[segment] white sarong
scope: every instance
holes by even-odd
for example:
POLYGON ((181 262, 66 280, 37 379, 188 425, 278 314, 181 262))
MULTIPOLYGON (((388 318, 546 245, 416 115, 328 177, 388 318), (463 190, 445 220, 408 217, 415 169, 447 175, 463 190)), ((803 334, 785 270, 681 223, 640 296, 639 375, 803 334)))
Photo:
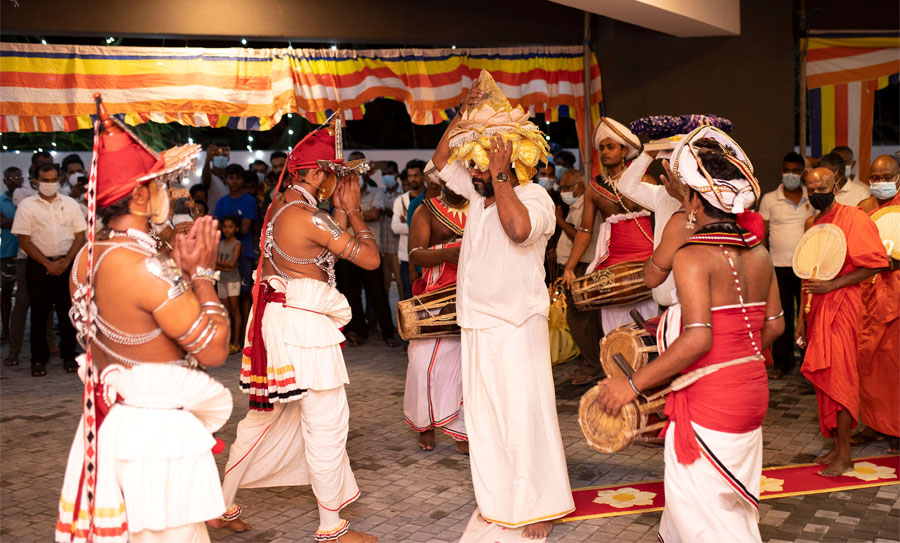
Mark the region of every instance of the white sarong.
POLYGON ((459 442, 467 439, 464 422, 461 369, 461 340, 456 337, 441 337, 430 339, 411 340, 408 349, 409 361, 403 406, 406 423, 418 432, 439 428, 459 442))
MULTIPOLYGON (((203 372, 167 364, 145 364, 129 369, 116 365, 108 366, 101 375, 111 398, 122 397, 110 409, 98 431, 97 442, 97 479, 94 526, 104 534, 94 537, 94 541, 117 543, 173 532, 188 533, 200 543, 206 535, 205 521, 216 517, 225 511, 217 467, 211 450, 215 441, 210 433, 219 429, 229 417, 232 409, 232 393, 203 372)), ((69 457, 60 502, 60 512, 56 534, 56 542, 86 541, 87 517, 81 514, 76 526, 72 526, 84 458, 83 421, 78 428, 69 457)), ((80 502, 83 507, 87 499, 83 493, 80 502)))
POLYGON ((677 461, 674 440, 676 423, 670 421, 665 440, 665 473, 664 477, 665 495, 665 506, 659 530, 659 540, 664 543, 717 543, 725 541, 739 543, 760 541, 758 504, 762 471, 762 427, 740 434, 715 431, 692 423, 701 449, 701 457, 691 464, 682 464, 677 461))
MULTIPOLYGON (((344 338, 338 328, 350 320, 350 309, 345 297, 324 282, 306 278, 289 280, 276 277, 264 278, 277 291, 285 293, 285 303, 271 302, 266 306, 262 324, 262 332, 268 354, 269 392, 289 391, 275 402, 272 411, 251 410, 238 425, 235 441, 230 449, 222 489, 230 518, 237 509, 234 501, 238 488, 311 485, 320 509, 320 534, 341 532, 347 525, 336 513, 359 497, 360 492, 351 469, 346 444, 349 427, 349 410, 344 385, 348 380, 340 345, 344 338)), ((245 359, 244 369, 250 365, 245 359)))
POLYGON ((467 430, 470 442, 470 459, 474 490, 479 510, 485 520, 508 527, 515 527, 561 517, 575 509, 569 482, 564 451, 559 428, 549 350, 549 331, 547 317, 535 314, 519 326, 505 325, 484 329, 462 328, 462 372, 467 430))

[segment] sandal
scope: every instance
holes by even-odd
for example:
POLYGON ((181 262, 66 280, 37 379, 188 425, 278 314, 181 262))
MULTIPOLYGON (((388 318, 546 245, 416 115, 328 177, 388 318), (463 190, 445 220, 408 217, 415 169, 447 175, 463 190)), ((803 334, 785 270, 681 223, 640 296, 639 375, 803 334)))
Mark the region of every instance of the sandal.
POLYGON ((773 368, 766 373, 768 373, 768 377, 773 380, 778 380, 782 378, 784 374, 782 370, 777 368, 773 368))
POLYGON ((599 381, 603 378, 603 375, 599 373, 594 373, 580 366, 572 375, 572 379, 571 383, 573 386, 577 386, 589 384, 593 384, 599 381))
POLYGON ((347 335, 345 341, 347 345, 352 346, 360 346, 365 344, 368 340, 358 338, 356 335, 347 335))
POLYGON ((64 362, 64 368, 67 373, 76 373, 78 370, 78 363, 74 360, 68 360, 64 362))
POLYGON ((46 376, 46 364, 43 362, 33 362, 31 366, 31 375, 35 377, 46 376))
POLYGON ((3 361, 4 366, 15 366, 19 365, 19 363, 18 359, 14 358, 8 358, 3 361))
POLYGON ((392 336, 392 337, 384 339, 385 344, 390 348, 395 348, 400 346, 404 343, 395 337, 397 336, 392 336))

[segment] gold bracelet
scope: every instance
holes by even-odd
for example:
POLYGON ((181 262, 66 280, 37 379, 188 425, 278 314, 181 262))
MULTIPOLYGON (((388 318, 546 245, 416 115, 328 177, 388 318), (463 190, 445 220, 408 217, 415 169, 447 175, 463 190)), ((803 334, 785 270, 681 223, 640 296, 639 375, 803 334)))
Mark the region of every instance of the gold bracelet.
POLYGON ((666 273, 667 273, 671 272, 671 269, 665 269, 659 266, 654 262, 652 254, 651 254, 648 260, 649 263, 654 267, 661 272, 666 273))

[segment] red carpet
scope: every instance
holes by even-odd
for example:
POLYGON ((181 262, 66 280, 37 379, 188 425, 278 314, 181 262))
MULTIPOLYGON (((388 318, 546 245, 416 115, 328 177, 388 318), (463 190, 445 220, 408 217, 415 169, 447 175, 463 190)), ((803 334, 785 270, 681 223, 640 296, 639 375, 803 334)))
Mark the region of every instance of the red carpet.
MULTIPOLYGON (((763 468, 761 500, 800 495, 822 493, 899 484, 900 456, 890 455, 854 459, 854 470, 839 477, 831 478, 822 477, 816 474, 823 466, 812 464, 763 468)), ((663 482, 658 480, 636 483, 623 483, 605 486, 574 489, 573 494, 576 510, 557 522, 564 522, 661 511, 664 505, 664 491, 663 482)))

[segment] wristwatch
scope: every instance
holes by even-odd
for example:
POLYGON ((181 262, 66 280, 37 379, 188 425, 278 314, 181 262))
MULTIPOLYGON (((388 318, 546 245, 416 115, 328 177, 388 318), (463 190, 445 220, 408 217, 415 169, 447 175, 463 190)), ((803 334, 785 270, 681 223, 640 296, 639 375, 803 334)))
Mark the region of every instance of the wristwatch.
POLYGON ((496 180, 502 182, 508 182, 509 178, 508 176, 505 172, 501 172, 496 176, 496 180))

